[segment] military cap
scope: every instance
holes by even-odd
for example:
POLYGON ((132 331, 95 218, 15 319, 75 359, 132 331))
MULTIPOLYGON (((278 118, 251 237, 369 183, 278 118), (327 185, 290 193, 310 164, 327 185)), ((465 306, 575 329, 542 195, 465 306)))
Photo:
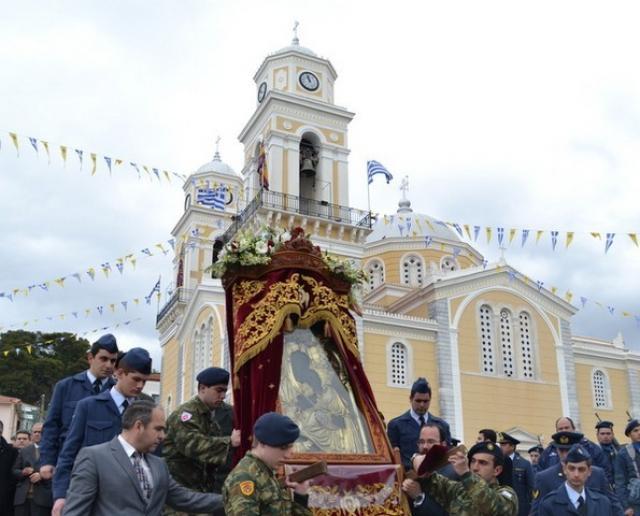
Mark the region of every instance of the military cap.
POLYGON ((580 444, 576 444, 571 447, 568 453, 566 458, 566 462, 577 463, 585 461, 590 461, 591 457, 587 450, 582 446, 580 444))
POLYGON ((118 361, 118 367, 125 367, 143 374, 147 375, 151 373, 152 360, 147 350, 137 347, 138 348, 133 348, 123 354, 118 361))
POLYGON ((628 438, 630 434, 636 427, 640 426, 640 422, 639 420, 634 418, 630 420, 627 424, 625 428, 625 434, 628 438))
POLYGON ((498 435, 498 442, 499 444, 506 443, 514 445, 512 446, 516 446, 521 443, 520 442, 519 440, 508 434, 504 432, 500 432, 498 435))
POLYGON ((601 421, 600 421, 596 424, 595 429, 607 428, 612 429, 614 425, 613 422, 603 420, 601 421))
POLYGON ((98 339, 94 344, 99 346, 99 348, 104 349, 111 353, 117 353, 118 351, 117 342, 115 337, 111 334, 105 334, 98 339))
POLYGON ((496 466, 504 463, 504 455, 499 445, 497 445, 489 441, 476 443, 469 451, 468 456, 469 461, 476 453, 484 453, 489 454, 494 456, 496 466))
POLYGON ((254 425, 254 433, 257 440, 262 443, 270 446, 277 447, 287 445, 296 441, 300 435, 300 431, 298 425, 288 417, 274 412, 270 412, 264 414, 257 419, 254 425))
POLYGON ((216 367, 210 367, 203 370, 197 375, 196 379, 198 383, 208 386, 223 384, 228 384, 230 375, 228 371, 222 368, 216 367))
POLYGON ((581 441, 584 436, 582 433, 576 432, 565 431, 561 431, 554 434, 551 436, 557 449, 570 449, 573 445, 577 444, 581 441))
POLYGON ((544 448, 540 445, 536 445, 528 449, 528 453, 532 453, 536 452, 541 454, 544 452, 544 448))
POLYGON ((462 442, 459 439, 455 438, 452 437, 450 441, 451 443, 451 447, 455 447, 459 445, 462 442))
POLYGON ((426 393, 430 392, 430 387, 428 381, 423 377, 419 377, 413 384, 411 389, 411 393, 426 393))

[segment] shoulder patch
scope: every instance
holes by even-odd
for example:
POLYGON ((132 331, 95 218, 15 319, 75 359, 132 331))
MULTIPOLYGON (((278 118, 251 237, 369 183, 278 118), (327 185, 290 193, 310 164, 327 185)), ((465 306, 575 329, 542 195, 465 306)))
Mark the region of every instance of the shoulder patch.
POLYGON ((183 411, 180 417, 180 418, 182 422, 186 422, 188 421, 192 418, 192 414, 190 412, 184 411, 183 411))
POLYGON ((507 490, 500 490, 499 493, 501 495, 508 499, 512 499, 513 497, 512 493, 507 490))
POLYGON ((253 495, 255 489, 255 485, 253 481, 249 480, 245 481, 244 481, 239 484, 240 491, 243 495, 248 497, 253 495))
POLYGON ((539 490, 535 489, 532 494, 533 499, 537 499, 538 498, 540 493, 539 490))

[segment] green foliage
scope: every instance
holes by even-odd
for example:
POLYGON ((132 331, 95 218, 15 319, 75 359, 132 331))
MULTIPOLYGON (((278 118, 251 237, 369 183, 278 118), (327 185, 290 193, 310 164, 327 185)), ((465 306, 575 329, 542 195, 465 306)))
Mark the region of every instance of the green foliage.
POLYGON ((0 334, 0 394, 18 398, 27 403, 38 405, 43 394, 48 405, 55 382, 65 377, 88 368, 86 357, 90 344, 86 339, 80 339, 70 333, 52 333, 30 332, 19 330, 0 334), (31 353, 26 347, 31 345, 31 353))

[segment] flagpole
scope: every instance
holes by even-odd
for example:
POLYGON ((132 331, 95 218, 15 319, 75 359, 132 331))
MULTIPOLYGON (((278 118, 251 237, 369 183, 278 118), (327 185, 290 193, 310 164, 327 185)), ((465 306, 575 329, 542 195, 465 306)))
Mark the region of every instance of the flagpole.
POLYGON ((367 169, 367 188, 368 208, 369 218, 370 228, 372 225, 372 217, 370 203, 370 180, 368 170, 368 166, 367 169))

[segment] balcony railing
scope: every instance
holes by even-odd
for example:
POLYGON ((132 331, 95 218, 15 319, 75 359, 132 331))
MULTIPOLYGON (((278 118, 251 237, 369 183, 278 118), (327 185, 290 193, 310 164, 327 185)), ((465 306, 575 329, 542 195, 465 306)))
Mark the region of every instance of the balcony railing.
POLYGON ((170 298, 157 315, 156 322, 159 323, 170 310, 178 303, 186 303, 190 298, 192 294, 192 290, 181 287, 175 290, 172 294, 170 298))
POLYGON ((369 229, 371 228, 371 216, 370 212, 311 199, 303 198, 279 192, 261 190, 240 214, 235 217, 234 221, 224 234, 222 238, 225 243, 229 241, 249 218, 261 207, 274 209, 322 219, 369 229))

